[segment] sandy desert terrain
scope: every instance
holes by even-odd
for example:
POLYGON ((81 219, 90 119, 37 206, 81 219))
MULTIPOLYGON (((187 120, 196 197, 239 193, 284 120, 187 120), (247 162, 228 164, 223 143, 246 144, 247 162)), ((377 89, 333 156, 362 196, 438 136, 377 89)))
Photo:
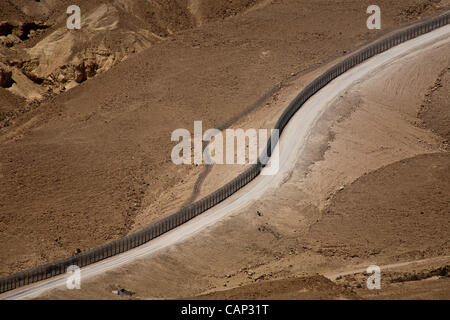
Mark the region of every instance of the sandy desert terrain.
MULTIPOLYGON (((242 171, 243 167, 175 166, 170 159, 170 133, 177 128, 192 128, 194 120, 202 119, 205 126, 220 128, 270 128, 291 99, 322 70, 354 50, 405 25, 448 10, 449 1, 378 1, 383 13, 382 31, 367 30, 365 25, 367 1, 248 1, 78 1, 86 19, 81 31, 65 31, 65 1, 42 1, 37 4, 22 0, 16 5, 2 2, 0 24, 0 166, 0 276, 83 251, 142 228, 216 188, 242 171)), ((137 293, 132 298, 303 298, 450 298, 448 279, 450 186, 449 125, 450 48, 448 44, 406 59, 401 65, 391 65, 347 91, 318 124, 304 158, 300 159, 293 173, 277 191, 217 225, 159 255, 113 271, 84 283, 81 292, 53 291, 43 298, 114 298, 110 291, 124 287, 137 293), (382 265, 425 260, 395 267, 383 274, 385 287, 378 294, 364 289, 361 271, 335 278, 337 271, 358 270, 371 263, 382 265)))

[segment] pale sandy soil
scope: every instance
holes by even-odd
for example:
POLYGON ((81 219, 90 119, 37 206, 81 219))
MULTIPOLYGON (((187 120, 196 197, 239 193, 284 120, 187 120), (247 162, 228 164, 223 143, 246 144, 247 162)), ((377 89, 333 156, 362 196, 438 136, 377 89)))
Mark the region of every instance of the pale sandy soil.
MULTIPOLYGON (((450 205, 449 193, 450 157, 446 149, 445 138, 432 131, 432 122, 422 123, 417 116, 425 99, 430 99, 429 112, 441 113, 448 101, 443 98, 449 91, 445 86, 432 90, 437 78, 442 77, 449 66, 449 44, 407 58, 400 64, 393 64, 363 80, 345 93, 329 112, 324 115, 310 139, 306 153, 301 158, 292 174, 279 188, 245 210, 233 215, 192 238, 156 256, 111 271, 83 283, 80 291, 55 290, 41 297, 54 299, 93 298, 112 299, 111 291, 122 287, 135 292, 135 299, 192 297, 197 296, 211 298, 303 298, 430 298, 449 299, 447 271, 434 276, 435 269, 447 270, 450 261, 448 209, 450 205), (427 259, 419 265, 407 265, 383 271, 383 289, 374 293, 361 286, 364 275, 336 278, 331 276, 335 273, 367 267, 372 264, 382 265, 427 259), (396 282, 399 277, 405 277, 406 281, 396 282)), ((294 85, 288 89, 279 92, 280 103, 293 95, 294 85)))
MULTIPOLYGON (((42 90, 49 93, 40 103, 20 100, 0 104, 0 230, 0 271, 2 275, 71 255, 78 249, 85 250, 122 236, 173 212, 192 197, 195 183, 204 168, 192 166, 175 166, 170 160, 170 133, 177 128, 192 128, 194 120, 202 119, 206 128, 228 126, 241 119, 246 126, 254 122, 268 127, 285 105, 277 102, 280 85, 289 89, 288 82, 336 58, 405 22, 411 22, 441 11, 448 1, 438 2, 407 0, 395 2, 380 0, 379 5, 383 7, 383 28, 381 32, 367 30, 365 25, 367 2, 353 0, 344 2, 307 0, 265 1, 248 10, 254 1, 197 2, 192 14, 186 1, 165 1, 159 6, 155 1, 81 1, 80 6, 87 15, 86 28, 77 33, 63 34, 66 15, 59 15, 69 1, 18 2, 14 7, 1 8, 8 14, 6 19, 17 24, 13 32, 21 32, 20 21, 50 21, 50 28, 37 30, 16 43, 1 47, 1 62, 14 70, 13 79, 16 83, 9 88, 0 88, 2 101, 6 90, 32 99, 42 90), (81 84, 72 88, 73 80, 80 75, 81 84), (84 68, 77 64, 86 58, 84 68)), ((211 175, 200 191, 204 192, 229 175, 211 175)), ((282 101, 287 102, 294 89, 282 101)))

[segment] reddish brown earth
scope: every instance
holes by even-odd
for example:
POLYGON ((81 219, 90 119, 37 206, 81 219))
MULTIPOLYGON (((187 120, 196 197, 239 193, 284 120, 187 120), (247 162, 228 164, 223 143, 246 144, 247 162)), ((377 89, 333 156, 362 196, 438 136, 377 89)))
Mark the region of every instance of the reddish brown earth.
MULTIPOLYGON (((79 39, 71 38, 59 43, 63 51, 73 50, 73 55, 59 55, 58 65, 47 65, 36 57, 24 56, 25 49, 45 44, 65 24, 65 1, 47 10, 22 12, 19 6, 8 6, 6 20, 19 24, 22 20, 42 21, 51 26, 37 32, 30 38, 0 49, 1 63, 14 70, 13 79, 17 84, 0 89, 0 276, 72 254, 77 249, 85 250, 125 235, 138 226, 145 225, 175 211, 190 197, 195 183, 203 168, 194 166, 176 167, 170 160, 170 133, 177 128, 192 129, 193 121, 202 119, 205 127, 219 127, 243 119, 250 123, 255 112, 271 108, 265 120, 269 125, 287 104, 264 104, 268 98, 275 100, 279 90, 286 87, 286 83, 343 55, 401 24, 431 15, 449 4, 445 1, 378 1, 383 13, 383 32, 367 30, 365 23, 368 1, 299 1, 294 0, 259 2, 239 1, 189 4, 185 1, 170 2, 157 12, 150 6, 147 11, 140 10, 138 0, 130 8, 113 15, 115 21, 104 21, 104 31, 83 30, 79 39), (85 66, 96 62, 100 70, 77 83, 77 67, 85 57, 85 66), (105 60, 98 52, 100 45, 113 59, 105 60), (21 68, 6 61, 13 59, 27 61, 21 68), (133 34, 131 43, 120 41, 128 31, 133 34), (110 33, 108 27, 117 20, 119 27, 110 33), (32 74, 48 79, 38 84, 32 74), (142 30, 150 30, 152 34, 146 39, 142 30), (42 65, 32 63, 36 58, 42 65)), ((329 253, 318 252, 328 240, 346 244, 335 253, 363 258, 389 241, 390 229, 379 230, 375 213, 383 209, 383 222, 394 220, 393 214, 400 215, 409 223, 414 224, 418 213, 426 231, 434 231, 418 256, 448 248, 436 238, 448 229, 448 221, 442 213, 448 205, 448 186, 442 177, 449 172, 447 154, 419 156, 387 166, 356 180, 349 191, 341 191, 327 209, 338 214, 327 216, 309 230, 319 242, 309 248, 320 255, 329 253), (349 219, 350 212, 354 212, 357 225, 366 226, 356 235, 365 241, 377 240, 366 248, 352 238, 354 229, 341 224, 334 239, 322 239, 323 230, 333 230, 334 219, 349 219), (424 215, 406 198, 412 195, 415 201, 425 198, 424 215), (369 226, 367 230, 366 219, 374 219, 369 226), (441 224, 432 224, 436 218, 441 224)), ((444 135, 447 98, 442 90, 434 90, 431 101, 437 101, 431 112, 422 112, 426 127, 444 135)), ((424 236, 420 227, 399 245, 415 247, 415 240, 424 236)), ((97 2, 87 1, 79 4, 86 12, 99 14, 97 2)), ((185 297, 203 293, 204 288, 178 292, 185 297)), ((336 286, 318 278, 313 280, 334 292, 336 286)), ((176 292, 167 291, 156 295, 173 297, 176 292)), ((353 297, 341 288, 336 288, 344 297, 353 297)), ((396 221, 390 228, 401 228, 401 221, 396 221)), ((266 256, 276 256, 278 249, 273 249, 266 256)), ((301 241, 290 237, 286 243, 301 241)), ((441 83, 448 83, 443 73, 441 83)))
POLYGON ((255 299, 274 300, 317 299, 356 299, 357 295, 350 289, 345 288, 320 275, 306 277, 290 278, 279 280, 267 281, 259 283, 204 295, 198 296, 199 299, 209 299, 232 300, 246 299, 250 300, 255 299))
POLYGON ((450 294, 448 273, 449 265, 441 267, 415 270, 407 272, 389 271, 382 272, 382 279, 381 290, 366 290, 367 273, 357 273, 339 277, 334 281, 319 275, 306 277, 290 278, 279 280, 267 281, 236 288, 198 296, 195 298, 202 299, 238 300, 247 299, 282 300, 339 299, 409 299, 448 299, 450 294))
POLYGON ((406 249, 410 252, 408 258, 421 258, 426 257, 430 254, 443 254, 450 251, 450 221, 448 216, 450 207, 450 199, 447 194, 450 189, 450 153, 435 153, 418 156, 400 161, 377 170, 361 177, 336 195, 321 220, 310 228, 310 237, 319 240, 320 246, 316 249, 333 256, 346 256, 367 258, 382 251, 394 255, 400 249, 406 249))

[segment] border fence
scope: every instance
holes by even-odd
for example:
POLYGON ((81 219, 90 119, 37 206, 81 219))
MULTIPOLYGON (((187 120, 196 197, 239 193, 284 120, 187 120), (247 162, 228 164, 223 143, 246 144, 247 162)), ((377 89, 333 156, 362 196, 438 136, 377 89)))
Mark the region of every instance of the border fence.
MULTIPOLYGON (((64 259, 18 272, 11 275, 0 278, 0 294, 11 290, 65 273, 69 266, 76 265, 81 268, 137 247, 185 223, 226 199, 243 187, 259 175, 266 162, 259 159, 257 163, 211 194, 183 208, 169 216, 139 231, 103 245, 64 259)), ((450 11, 442 15, 408 28, 364 48, 336 64, 314 80, 302 90, 284 111, 278 120, 274 128, 279 130, 280 135, 289 120, 309 98, 330 82, 348 70, 368 59, 397 45, 449 24, 450 11)), ((277 140, 272 147, 272 139, 269 138, 266 148, 269 158, 277 140)))

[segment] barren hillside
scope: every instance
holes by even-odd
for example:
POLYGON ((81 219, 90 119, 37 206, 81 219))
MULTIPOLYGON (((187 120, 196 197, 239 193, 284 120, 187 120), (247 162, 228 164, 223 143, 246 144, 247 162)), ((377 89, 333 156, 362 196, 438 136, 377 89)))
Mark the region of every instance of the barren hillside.
MULTIPOLYGON (((163 251, 103 273, 83 282, 83 290, 55 290, 40 297, 55 299, 94 298, 114 299, 110 291, 124 288, 135 292, 134 299, 184 298, 235 299, 360 299, 448 299, 450 294, 448 285, 449 245, 449 201, 450 161, 445 138, 435 130, 449 118, 446 79, 449 62, 449 40, 423 50, 418 50, 392 63, 383 66, 356 82, 336 99, 316 124, 294 169, 279 185, 268 190, 262 197, 185 240, 163 251), (381 290, 368 290, 365 284, 367 267, 374 264, 381 267, 381 290)), ((285 105, 315 70, 280 88, 275 104, 285 105)), ((257 111, 248 121, 256 122, 257 111)))
POLYGON ((66 9, 70 1, 21 1, 3 1, 0 5, 0 167, 0 274, 4 275, 88 249, 127 234, 132 230, 172 213, 190 198, 202 166, 175 166, 170 159, 171 144, 170 135, 175 128, 192 129, 193 121, 201 119, 206 127, 223 127, 243 119, 251 126, 253 119, 265 114, 264 122, 269 127, 286 105, 277 103, 278 91, 308 72, 346 54, 364 43, 401 25, 434 14, 447 6, 449 1, 379 1, 378 5, 383 8, 383 28, 380 32, 367 29, 365 24, 368 1, 295 0, 273 1, 143 1, 138 0, 96 1, 79 1, 83 20, 81 29, 68 31, 65 27, 66 9))

